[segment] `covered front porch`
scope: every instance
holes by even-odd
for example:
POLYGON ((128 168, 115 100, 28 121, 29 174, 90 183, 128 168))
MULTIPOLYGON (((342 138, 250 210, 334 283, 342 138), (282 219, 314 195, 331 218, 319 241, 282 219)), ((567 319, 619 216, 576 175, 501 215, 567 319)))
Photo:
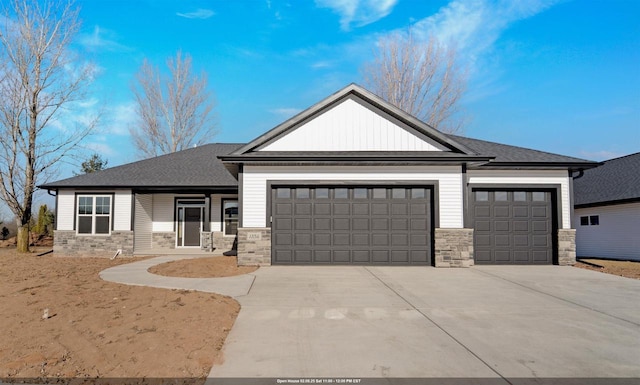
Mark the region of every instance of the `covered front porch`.
POLYGON ((134 211, 132 220, 134 255, 163 255, 179 253, 185 255, 220 255, 224 252, 232 249, 236 240, 238 223, 238 194, 233 191, 206 191, 185 193, 178 191, 145 191, 133 191, 134 211))

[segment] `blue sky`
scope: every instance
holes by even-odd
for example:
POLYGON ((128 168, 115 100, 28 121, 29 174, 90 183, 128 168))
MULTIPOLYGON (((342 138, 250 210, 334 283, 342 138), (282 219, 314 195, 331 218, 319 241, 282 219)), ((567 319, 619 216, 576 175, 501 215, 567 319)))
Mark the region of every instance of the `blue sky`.
MULTIPOLYGON (((137 160, 128 130, 136 121, 130 85, 144 58, 160 66, 179 49, 191 55, 196 71, 207 71, 211 91, 215 94, 218 131, 215 142, 246 142, 350 83, 361 83, 360 66, 370 59, 378 37, 409 27, 457 44, 459 54, 469 70, 469 86, 463 104, 467 119, 466 136, 601 161, 640 150, 640 1, 554 1, 532 0, 513 1, 339 0, 281 0, 223 1, 201 0, 166 1, 78 0, 83 26, 73 48, 96 64, 100 70, 83 107, 69 112, 68 120, 80 120, 99 110, 103 116, 97 133, 86 141, 87 147, 102 154, 112 166, 137 160)), ((59 177, 70 176, 73 167, 63 168, 59 177)))

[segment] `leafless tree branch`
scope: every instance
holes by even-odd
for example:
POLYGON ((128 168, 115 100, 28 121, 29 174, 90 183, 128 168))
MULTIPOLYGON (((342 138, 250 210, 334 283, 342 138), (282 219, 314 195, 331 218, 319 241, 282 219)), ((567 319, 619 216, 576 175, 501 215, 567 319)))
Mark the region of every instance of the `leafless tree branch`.
POLYGON ((213 112, 214 104, 208 89, 208 81, 205 73, 197 75, 192 72, 192 58, 188 55, 183 56, 179 50, 175 57, 167 60, 168 74, 164 75, 155 67, 145 60, 142 65, 136 77, 137 82, 132 88, 136 102, 136 107, 138 114, 138 126, 130 130, 135 144, 141 157, 150 157, 170 153, 205 143, 213 138, 216 133, 216 127, 213 121, 213 112))
POLYGON ((466 72, 458 64, 454 47, 441 45, 433 36, 426 41, 417 41, 410 31, 408 34, 396 33, 380 39, 372 61, 364 65, 363 70, 364 83, 367 88, 392 104, 424 121, 431 126, 445 132, 454 133, 463 131, 463 120, 460 114, 460 101, 466 89, 466 72))
POLYGON ((51 125, 66 107, 85 96, 84 90, 93 72, 93 67, 89 64, 76 65, 77 61, 68 48, 80 25, 78 15, 79 11, 72 2, 11 0, 3 5, 3 16, 0 27, 0 97, 0 159, 0 197, 17 217, 18 231, 18 251, 28 251, 28 228, 32 214, 33 195, 40 176, 49 171, 83 139, 89 134, 95 123, 82 127, 66 127, 62 129, 51 125))

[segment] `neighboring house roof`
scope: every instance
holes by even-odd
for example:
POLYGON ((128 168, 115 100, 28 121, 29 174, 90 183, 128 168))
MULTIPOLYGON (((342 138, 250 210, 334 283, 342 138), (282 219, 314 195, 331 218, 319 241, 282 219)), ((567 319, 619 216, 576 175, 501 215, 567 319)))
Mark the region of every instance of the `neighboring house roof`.
POLYGON ((640 152, 605 161, 602 165, 596 168, 585 171, 581 177, 574 179, 574 203, 575 207, 584 207, 626 202, 631 201, 640 200, 640 152))
POLYGON ((520 147, 508 145, 465 137, 453 135, 447 135, 452 139, 464 145, 479 155, 496 157, 490 163, 485 165, 489 167, 504 166, 549 166, 556 165, 566 167, 571 167, 581 169, 596 167, 598 163, 582 159, 551 153, 520 147))
POLYGON ((116 187, 139 188, 159 188, 178 187, 187 189, 201 187, 237 187, 238 182, 218 158, 218 156, 227 154, 239 148, 243 144, 230 144, 214 143, 184 150, 99 171, 45 184, 39 187, 46 189, 69 188, 112 188, 116 187))

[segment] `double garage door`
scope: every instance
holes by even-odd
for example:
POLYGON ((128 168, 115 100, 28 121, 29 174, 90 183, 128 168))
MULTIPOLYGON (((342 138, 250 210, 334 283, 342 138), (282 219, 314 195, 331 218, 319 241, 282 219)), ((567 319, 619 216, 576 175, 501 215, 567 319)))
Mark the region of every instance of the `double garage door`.
POLYGON ((272 188, 271 212, 272 228, 272 264, 346 264, 369 265, 430 265, 432 257, 432 187, 374 186, 284 186, 272 188))

